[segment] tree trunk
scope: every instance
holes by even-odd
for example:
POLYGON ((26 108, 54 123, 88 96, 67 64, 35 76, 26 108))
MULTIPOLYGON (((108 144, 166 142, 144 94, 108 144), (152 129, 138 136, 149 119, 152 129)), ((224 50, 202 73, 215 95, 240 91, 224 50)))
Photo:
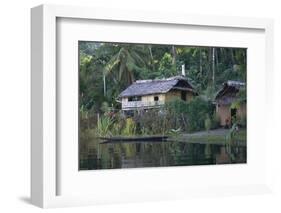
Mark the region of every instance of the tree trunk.
POLYGON ((176 63, 176 49, 174 45, 172 45, 172 64, 175 65, 176 63))
POLYGON ((199 67, 200 75, 202 78, 202 58, 201 49, 200 47, 199 54, 199 67))
POLYGON ((106 96, 106 83, 105 74, 103 74, 103 80, 104 92, 104 96, 106 96))
POLYGON ((213 46, 212 51, 212 74, 213 88, 215 88, 215 49, 213 46))
POLYGON ((218 67, 219 59, 219 50, 221 50, 217 48, 215 52, 215 60, 216 64, 215 62, 216 66, 217 67, 215 67, 217 71, 218 67))
POLYGON ((153 72, 154 71, 155 71, 154 59, 152 51, 152 48, 150 44, 148 47, 150 55, 151 63, 153 72))
POLYGON ((234 49, 230 48, 230 57, 231 55, 232 66, 236 64, 234 55, 233 50, 234 49))

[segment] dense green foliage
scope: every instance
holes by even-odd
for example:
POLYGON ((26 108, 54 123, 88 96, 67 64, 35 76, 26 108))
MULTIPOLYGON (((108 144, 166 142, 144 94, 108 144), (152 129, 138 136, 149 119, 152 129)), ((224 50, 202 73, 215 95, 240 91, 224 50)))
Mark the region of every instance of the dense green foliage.
MULTIPOLYGON (((124 135, 129 136, 133 135, 170 134, 175 135, 181 132, 190 132, 202 130, 209 130, 218 126, 218 121, 215 115, 213 101, 216 93, 222 83, 228 80, 235 80, 246 81, 246 49, 232 48, 196 47, 165 45, 126 44, 110 43, 88 42, 79 42, 79 54, 80 58, 79 79, 79 91, 80 125, 83 129, 94 129, 93 133, 97 136, 101 136, 124 135), (162 109, 152 110, 135 113, 131 118, 126 117, 120 112, 121 104, 117 101, 119 93, 136 80, 147 79, 154 79, 167 78, 172 76, 181 75, 181 66, 185 64, 186 74, 189 81, 200 95, 187 103, 181 100, 176 99, 165 104, 162 109)), ((232 105, 238 105, 246 100, 246 91, 241 91, 238 100, 232 105)))
POLYGON ((211 126, 211 119, 213 116, 214 109, 214 105, 209 101, 204 100, 200 97, 194 97, 190 102, 186 102, 179 99, 176 99, 166 104, 166 108, 168 112, 169 113, 170 113, 173 118, 177 120, 178 121, 173 124, 176 128, 182 128, 183 131, 189 132, 201 130, 205 128, 205 122, 206 118, 209 118, 210 122, 209 127, 210 130, 211 126))
POLYGON ((234 48, 192 47, 184 46, 162 45, 128 44, 109 43, 87 42, 79 42, 80 60, 79 82, 80 90, 80 109, 90 111, 99 112, 102 103, 107 102, 109 106, 119 109, 120 105, 116 100, 121 91, 129 85, 135 80, 165 78, 181 74, 181 65, 185 64, 186 74, 189 80, 199 93, 206 99, 212 100, 216 91, 218 90, 222 83, 228 80, 237 80, 246 81, 246 49, 234 48))

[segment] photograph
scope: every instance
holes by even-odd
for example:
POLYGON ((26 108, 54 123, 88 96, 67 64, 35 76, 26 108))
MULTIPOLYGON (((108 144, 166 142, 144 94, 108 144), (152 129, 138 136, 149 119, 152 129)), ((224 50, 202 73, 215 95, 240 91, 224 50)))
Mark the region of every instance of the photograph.
POLYGON ((95 170, 133 168, 232 164, 247 164, 247 48, 175 45, 171 44, 149 44, 94 41, 78 41, 79 81, 79 107, 79 132, 78 136, 79 148, 79 170, 95 170))

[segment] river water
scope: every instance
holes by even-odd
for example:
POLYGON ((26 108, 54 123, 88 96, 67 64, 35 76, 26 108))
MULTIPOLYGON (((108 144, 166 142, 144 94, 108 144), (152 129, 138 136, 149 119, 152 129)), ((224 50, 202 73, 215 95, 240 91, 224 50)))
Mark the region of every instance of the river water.
POLYGON ((247 156, 246 155, 246 146, 232 146, 213 144, 178 142, 155 142, 151 141, 141 142, 138 141, 134 142, 125 142, 99 143, 102 141, 94 141, 88 143, 81 148, 80 146, 79 161, 79 170, 86 170, 110 169, 125 168, 159 167, 174 166, 201 165, 246 163, 247 156))

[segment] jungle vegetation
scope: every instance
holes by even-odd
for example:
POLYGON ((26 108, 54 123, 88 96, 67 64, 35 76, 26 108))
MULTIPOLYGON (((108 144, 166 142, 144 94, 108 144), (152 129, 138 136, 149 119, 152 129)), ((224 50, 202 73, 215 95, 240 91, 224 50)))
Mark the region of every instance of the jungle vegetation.
MULTIPOLYGON (((246 49, 240 48, 208 47, 199 47, 168 45, 148 44, 107 43, 95 42, 79 41, 79 99, 80 121, 80 128, 88 131, 93 130, 94 134, 101 135, 133 135, 137 134, 141 135, 156 134, 177 134, 177 132, 190 132, 204 129, 208 130, 215 127, 218 121, 214 113, 214 106, 212 103, 216 93, 223 83, 228 80, 237 80, 246 82, 246 49), (115 100, 122 91, 136 80, 149 79, 161 79, 181 74, 181 66, 185 64, 186 74, 189 81, 200 95, 187 104, 182 101, 178 100, 166 104, 161 111, 165 111, 162 116, 159 116, 159 111, 152 110, 147 114, 141 116, 137 114, 130 118, 124 118, 120 112, 121 105, 115 100)), ((241 97, 245 96, 245 93, 241 92, 241 97)))

